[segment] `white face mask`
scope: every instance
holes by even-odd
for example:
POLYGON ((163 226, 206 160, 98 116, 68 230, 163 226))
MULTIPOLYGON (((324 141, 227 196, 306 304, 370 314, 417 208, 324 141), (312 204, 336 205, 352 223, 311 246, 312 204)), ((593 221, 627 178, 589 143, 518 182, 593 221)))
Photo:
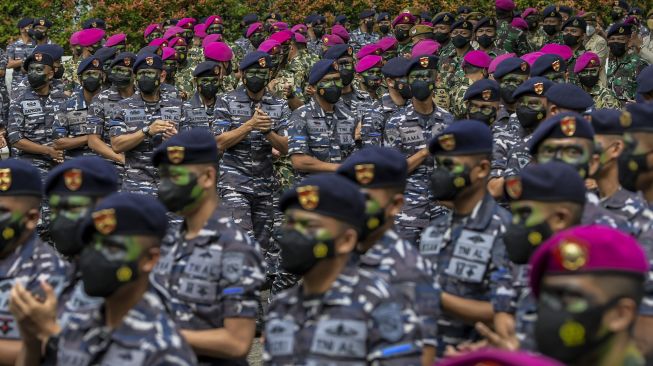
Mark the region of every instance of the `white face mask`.
POLYGON ((589 24, 586 28, 586 32, 588 36, 592 36, 594 34, 596 30, 594 26, 590 25, 589 24))

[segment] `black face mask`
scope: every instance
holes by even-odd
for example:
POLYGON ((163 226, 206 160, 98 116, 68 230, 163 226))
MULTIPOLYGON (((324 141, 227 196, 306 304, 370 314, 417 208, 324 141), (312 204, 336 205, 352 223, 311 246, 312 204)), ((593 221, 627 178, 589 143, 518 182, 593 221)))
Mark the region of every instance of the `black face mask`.
POLYGON ((369 76, 365 76, 363 77, 365 86, 370 89, 375 90, 381 86, 382 79, 379 77, 375 75, 371 75, 369 76))
POLYGON ((599 75, 597 73, 596 75, 578 76, 579 80, 582 85, 588 88, 592 88, 598 83, 599 79, 599 75))
POLYGON ((410 90, 414 98, 420 101, 425 101, 431 97, 434 89, 434 85, 432 82, 428 82, 423 80, 416 80, 410 84, 410 90))
POLYGON ((138 276, 137 261, 125 261, 109 260, 99 251, 92 247, 87 247, 81 253, 79 260, 79 265, 81 274, 81 278, 85 291, 89 296, 106 298, 110 296, 121 287, 134 281, 138 276))
POLYGON ((526 227, 523 223, 517 224, 512 223, 507 227, 506 231, 503 235, 503 239, 509 259, 514 263, 519 265, 526 264, 531 256, 541 243, 551 237, 553 233, 547 222, 545 221, 531 227, 526 227))
POLYGON ((488 126, 492 124, 496 119, 497 112, 496 108, 492 107, 491 112, 487 114, 481 111, 472 113, 468 113, 469 120, 470 119, 477 120, 482 122, 488 125, 488 126))
POLYGON ((0 252, 4 251, 8 247, 16 243, 16 242, 22 235, 25 229, 24 225, 25 224, 21 223, 22 215, 17 218, 10 212, 5 212, 0 215, 0 252))
POLYGON ((141 92, 148 95, 152 94, 156 91, 160 84, 160 80, 158 76, 156 77, 147 77, 143 76, 138 79, 138 87, 141 92))
POLYGON ((281 230, 281 235, 278 242, 281 252, 281 266, 288 272, 295 275, 302 276, 308 272, 322 259, 335 257, 335 245, 333 239, 321 240, 304 234, 295 229, 284 229, 281 230))
POLYGON ((545 118, 546 114, 544 110, 538 110, 523 106, 519 106, 516 110, 516 114, 520 124, 527 130, 532 130, 545 118))
POLYGON ((501 98, 505 103, 509 104, 513 104, 515 101, 514 97, 513 99, 513 94, 516 89, 516 87, 512 85, 507 85, 505 86, 501 86, 500 89, 500 94, 501 98))
POLYGON ((257 93, 264 89, 267 83, 267 79, 262 79, 258 77, 245 77, 245 85, 249 91, 250 90, 253 93, 257 93))
POLYGON ((346 69, 344 68, 340 70, 340 74, 343 85, 343 86, 347 86, 351 84, 353 82, 354 76, 354 71, 352 70, 346 69))
POLYGON ((70 218, 63 214, 59 214, 55 219, 50 221, 49 227, 49 231, 54 244, 55 249, 64 256, 69 257, 80 254, 84 247, 84 243, 75 234, 77 229, 84 219, 88 211, 83 212, 85 213, 80 213, 78 217, 75 219, 70 218))
POLYGON ((435 32, 433 38, 441 44, 442 44, 446 43, 449 39, 449 33, 443 32, 435 32))
POLYGON ((177 72, 177 68, 175 64, 175 66, 168 65, 164 65, 163 70, 166 71, 166 81, 169 82, 173 81, 176 73, 177 72))
POLYGON ((412 92, 408 84, 401 83, 400 85, 396 85, 396 81, 395 83, 395 88, 399 93, 404 100, 410 100, 412 97, 412 92))
POLYGON ((203 196, 204 190, 197 184, 198 180, 197 174, 189 173, 190 177, 188 184, 184 185, 179 185, 172 182, 170 178, 161 178, 158 189, 158 198, 170 212, 176 213, 180 213, 196 204, 203 196))
POLYGON ((316 37, 317 38, 321 38, 324 34, 324 28, 320 27, 314 27, 314 33, 316 37))
POLYGON ((579 38, 570 34, 567 34, 563 35, 563 40, 564 44, 570 47, 573 47, 577 45, 579 40, 579 38))
POLYGON ((635 155, 634 152, 636 145, 632 144, 627 144, 625 148, 618 158, 617 163, 618 163, 619 179, 620 184, 626 189, 635 193, 638 189, 636 184, 640 174, 647 172, 649 169, 647 162, 648 154, 641 154, 635 155))
POLYGON ((128 76, 116 74, 110 74, 109 77, 110 82, 119 89, 124 89, 131 85, 132 81, 131 76, 128 76))
POLYGON ((374 27, 375 23, 374 21, 368 21, 364 24, 366 24, 367 32, 370 33, 372 32, 374 27))
POLYGON ((48 83, 47 75, 43 74, 29 72, 27 76, 28 78, 28 82, 33 89, 38 89, 42 87, 48 83))
POLYGON ((494 37, 491 37, 487 35, 483 35, 479 37, 478 36, 477 41, 481 47, 486 48, 486 49, 491 47, 493 45, 494 41, 494 37))
POLYGON ((470 42, 469 38, 465 37, 461 35, 458 35, 454 37, 453 36, 452 41, 453 45, 457 48, 461 48, 466 47, 469 43, 470 42))
POLYGON ((386 34, 388 34, 390 30, 390 26, 386 25, 380 25, 379 28, 380 32, 385 35, 386 34))
POLYGON ((381 208, 373 198, 367 197, 366 202, 365 223, 362 229, 360 240, 364 240, 370 235, 385 224, 387 221, 385 213, 387 206, 381 208))
MULTIPOLYGON (((538 312, 534 335, 539 351, 566 364, 573 364, 581 357, 593 354, 600 350, 602 345, 612 337, 613 333, 607 330, 600 336, 603 314, 621 299, 616 298, 603 305, 590 307, 579 313, 571 313, 566 310, 552 306, 548 301, 540 300, 538 304, 538 312), (571 333, 575 334, 572 336, 564 336, 571 333)), ((540 297, 550 296, 543 293, 540 297)))
POLYGON ((626 45, 625 43, 617 42, 611 42, 613 43, 608 43, 609 48, 612 55, 616 57, 622 57, 626 52, 626 45))
POLYGON ((43 32, 39 30, 33 30, 33 38, 38 41, 44 40, 46 38, 47 34, 47 32, 43 32))
POLYGON ((543 29, 547 35, 551 36, 555 35, 558 31, 557 26, 555 25, 549 25, 545 24, 544 26, 543 24, 543 29))
POLYGON ((438 200, 449 201, 455 199, 464 188, 470 185, 471 181, 469 176, 470 170, 466 165, 463 172, 455 174, 443 167, 436 167, 433 172, 430 178, 430 185, 431 191, 435 199, 438 200))
POLYGON ((65 68, 63 66, 59 66, 54 72, 53 78, 58 80, 62 79, 63 76, 65 72, 65 68))
POLYGON ((338 87, 334 86, 333 87, 323 88, 318 89, 318 92, 321 97, 329 104, 333 104, 337 103, 340 98, 342 93, 342 89, 338 87))
POLYGON ((204 98, 209 99, 214 99, 217 94, 219 90, 219 86, 214 83, 210 83, 212 84, 202 84, 199 89, 200 93, 204 98))
POLYGON ((264 35, 259 33, 256 34, 251 36, 249 40, 254 48, 258 48, 260 45, 265 39, 264 35))
POLYGON ((394 30, 395 36, 396 39, 400 42, 407 40, 409 37, 409 31, 404 29, 398 28, 394 30))
POLYGON ((82 80, 82 85, 84 89, 92 93, 93 93, 99 89, 102 85, 102 83, 99 77, 86 77, 86 78, 82 80))

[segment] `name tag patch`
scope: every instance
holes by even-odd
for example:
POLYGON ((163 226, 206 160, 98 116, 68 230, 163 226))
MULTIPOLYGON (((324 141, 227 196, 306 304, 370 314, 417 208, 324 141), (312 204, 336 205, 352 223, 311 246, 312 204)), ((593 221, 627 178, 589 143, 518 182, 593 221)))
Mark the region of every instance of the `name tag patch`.
POLYGON ((189 259, 184 269, 184 273, 204 278, 217 278, 220 274, 222 252, 218 250, 205 249, 195 248, 189 259))
POLYGON ((146 121, 146 113, 144 109, 130 109, 125 111, 125 117, 124 115, 125 122, 130 124, 143 123, 146 121))
POLYGON ((366 347, 367 331, 366 324, 362 321, 346 319, 347 320, 331 319, 326 320, 321 320, 317 325, 313 340, 311 346, 311 352, 318 354, 335 357, 366 357, 367 353, 366 347))
POLYGON ((161 110, 161 118, 164 120, 179 122, 181 118, 181 108, 179 107, 162 107, 161 110))
POLYGON ((421 127, 413 127, 409 128, 406 128, 401 131, 402 139, 403 144, 420 144, 425 141, 423 131, 421 127))
POLYGON ((273 319, 266 324, 265 335, 268 351, 272 356, 281 356, 290 355, 293 353, 294 345, 294 334, 296 327, 295 321, 289 320, 273 319))
POLYGON ((479 283, 483 280, 487 267, 488 262, 491 257, 491 251, 495 236, 468 230, 463 230, 454 247, 453 254, 445 273, 451 276, 468 282, 479 283))
POLYGON ((23 114, 27 115, 36 114, 41 114, 43 113, 43 109, 40 102, 35 100, 27 100, 29 101, 25 101, 21 102, 23 113, 23 114))
POLYGON ((229 103, 229 109, 232 115, 237 116, 244 116, 248 117, 253 115, 252 109, 250 105, 243 103, 237 102, 233 102, 233 101, 229 103))

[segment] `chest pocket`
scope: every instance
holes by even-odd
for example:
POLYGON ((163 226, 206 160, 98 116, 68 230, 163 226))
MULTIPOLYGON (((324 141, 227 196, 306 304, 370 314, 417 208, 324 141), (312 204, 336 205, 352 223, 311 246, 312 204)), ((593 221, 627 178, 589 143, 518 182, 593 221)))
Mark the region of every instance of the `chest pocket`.
POLYGON ((282 106, 280 105, 273 105, 263 104, 262 107, 263 111, 267 113, 272 119, 280 119, 282 115, 282 106))
POLYGON ((243 103, 234 101, 230 101, 229 104, 229 109, 231 113, 233 116, 242 117, 250 117, 254 114, 253 113, 251 106, 247 103, 243 103))
POLYGON ((266 327, 265 330, 267 347, 269 352, 272 356, 285 356, 293 354, 295 341, 294 337, 295 331, 297 327, 294 321, 290 320, 273 319, 266 323, 266 327))
POLYGON ((88 132, 87 123, 86 125, 87 117, 87 113, 86 109, 81 111, 71 111, 66 113, 69 126, 69 133, 73 135, 86 135, 88 132))
POLYGON ((419 126, 412 126, 410 127, 402 128, 400 132, 401 134, 401 139, 403 144, 406 145, 418 146, 425 143, 424 130, 419 126))
POLYGON ((145 360, 146 356, 145 351, 134 349, 125 348, 115 343, 113 343, 103 358, 101 365, 104 366, 113 366, 117 365, 126 366, 137 366, 145 364, 145 360))
POLYGON ((83 366, 87 366, 90 361, 90 356, 87 352, 69 347, 59 347, 57 354, 57 365, 83 366))
POLYGON ((354 144, 354 136, 355 124, 353 120, 347 119, 349 120, 339 120, 337 123, 337 129, 339 141, 340 144, 346 146, 354 144))
POLYGON ((424 230, 420 242, 420 253, 424 256, 429 256, 438 254, 443 241, 443 235, 433 228, 430 227, 424 230))
POLYGON ((329 128, 325 120, 311 119, 306 120, 307 125, 307 129, 309 140, 309 145, 313 147, 330 147, 329 128))
POLYGON ((366 357, 367 353, 366 341, 367 337, 367 328, 365 322, 359 320, 343 319, 324 319, 317 322, 316 329, 311 344, 311 353, 331 357, 353 358, 366 357))
POLYGON ((221 267, 222 255, 221 251, 201 248, 196 248, 188 259, 182 273, 179 278, 178 286, 177 290, 179 297, 188 301, 197 303, 208 304, 214 303, 217 298, 219 281, 221 273, 221 267))
POLYGON ((124 121, 128 126, 128 130, 133 131, 141 128, 145 126, 147 122, 146 111, 143 109, 127 109, 124 113, 124 121))
POLYGON ((204 127, 208 128, 209 126, 209 117, 206 112, 203 108, 195 108, 191 110, 190 111, 190 119, 192 123, 195 127, 204 127))
POLYGON ((15 279, 11 278, 0 281, 0 339, 20 339, 20 336, 17 325, 13 316, 8 310, 9 302, 10 292, 14 284, 15 279))
POLYGON ((161 119, 171 121, 178 123, 181 119, 181 108, 179 107, 162 107, 161 110, 161 119))
POLYGON ((103 110, 105 118, 110 118, 114 114, 118 103, 116 102, 106 101, 108 102, 103 103, 103 110))
POLYGON ((34 100, 21 101, 22 111, 25 118, 25 125, 34 128, 38 125, 44 123, 45 119, 44 111, 43 107, 39 101, 34 100))
POLYGON ((452 256, 445 271, 446 274, 450 276, 466 282, 475 283, 482 283, 489 263, 491 259, 491 251, 495 236, 468 230, 463 230, 454 247, 452 256))

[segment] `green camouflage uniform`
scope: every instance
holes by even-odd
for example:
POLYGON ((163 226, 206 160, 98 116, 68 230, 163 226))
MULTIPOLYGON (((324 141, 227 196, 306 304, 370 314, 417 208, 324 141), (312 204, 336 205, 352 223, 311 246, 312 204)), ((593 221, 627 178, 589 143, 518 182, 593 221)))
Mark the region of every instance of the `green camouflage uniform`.
POLYGON ((581 44, 579 48, 577 50, 573 51, 573 55, 572 56, 568 61, 568 76, 569 80, 568 82, 573 84, 580 85, 577 77, 573 70, 574 70, 576 60, 584 53, 586 52, 586 51, 585 47, 581 44))
POLYGON ((398 44, 397 47, 398 52, 397 54, 398 56, 402 56, 408 58, 410 58, 410 56, 412 52, 412 45, 409 41, 409 43, 402 45, 403 44, 398 44))
POLYGON ((186 67, 178 70, 175 75, 175 84, 183 100, 187 100, 192 97, 195 91, 195 87, 193 83, 193 78, 192 73, 194 69, 190 68, 190 63, 186 67))
POLYGON ((450 113, 453 114, 455 119, 465 119, 467 114, 467 109, 465 101, 464 96, 469 87, 473 84, 472 80, 466 77, 462 77, 464 78, 456 84, 451 90, 454 90, 451 104, 450 113))
POLYGON ((495 42, 495 46, 494 46, 488 50, 483 50, 479 47, 476 49, 481 50, 488 54, 493 59, 503 54, 507 53, 505 50, 500 48, 496 46, 496 40, 495 42))
POLYGON ((544 41, 543 45, 555 43, 556 44, 564 44, 563 37, 562 33, 560 32, 556 33, 554 36, 550 36, 544 32, 544 41))
POLYGON ((531 52, 524 32, 511 26, 510 23, 504 20, 499 20, 497 26, 496 35, 496 48, 504 50, 507 53, 515 53, 519 56, 531 52))
POLYGON ((449 43, 440 50, 440 60, 438 64, 438 68, 436 78, 436 86, 434 98, 435 104, 446 110, 449 110, 451 101, 450 98, 451 82, 457 69, 460 69, 460 64, 453 61, 457 58, 455 48, 450 41, 449 43))
POLYGON ((526 33, 527 41, 532 52, 541 48, 545 44, 547 37, 546 33, 544 31, 541 27, 537 27, 536 31, 530 32, 530 31, 526 33))
POLYGON ((596 84, 589 92, 593 99, 595 104, 594 106, 596 109, 607 108, 620 109, 622 106, 614 93, 609 89, 600 85, 601 84, 596 84))
POLYGON ((62 81, 64 85, 64 92, 71 94, 74 89, 79 85, 79 81, 77 75, 77 70, 80 61, 74 59, 71 57, 61 62, 64 69, 64 74, 62 78, 62 81))
POLYGON ((187 57, 188 67, 192 70, 194 70, 196 66, 204 60, 203 50, 201 46, 193 46, 188 50, 187 57))
POLYGON ((636 78, 639 74, 648 64, 646 61, 641 58, 638 54, 633 53, 624 55, 621 59, 616 59, 611 56, 608 60, 607 76, 608 86, 611 89, 622 104, 635 100, 637 83, 636 78))

